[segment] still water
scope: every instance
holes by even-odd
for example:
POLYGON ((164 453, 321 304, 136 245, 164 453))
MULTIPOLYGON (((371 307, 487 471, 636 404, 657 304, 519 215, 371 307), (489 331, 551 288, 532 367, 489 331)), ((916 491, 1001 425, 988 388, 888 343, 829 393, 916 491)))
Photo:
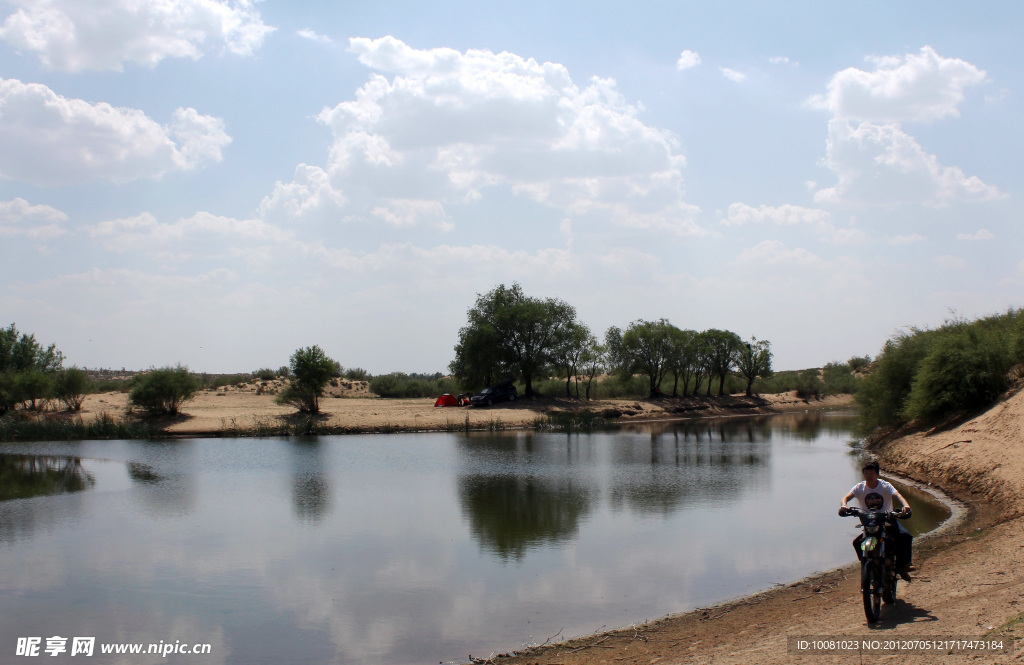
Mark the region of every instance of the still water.
MULTIPOLYGON (((840 498, 859 478, 859 462, 849 451, 851 416, 832 413, 639 426, 601 434, 504 433, 371 435, 296 439, 216 439, 9 444, 0 447, 0 481, 8 499, 0 502, 0 662, 16 662, 16 638, 88 636, 96 637, 95 663, 430 663, 454 661, 623 626, 726 600, 851 562, 856 521, 835 516, 840 498), (100 643, 173 643, 212 645, 208 655, 119 656, 99 654, 100 643)), ((922 496, 908 495, 926 530, 944 518, 940 507, 929 515, 922 496)), ((75 663, 68 651, 45 661, 75 663)))

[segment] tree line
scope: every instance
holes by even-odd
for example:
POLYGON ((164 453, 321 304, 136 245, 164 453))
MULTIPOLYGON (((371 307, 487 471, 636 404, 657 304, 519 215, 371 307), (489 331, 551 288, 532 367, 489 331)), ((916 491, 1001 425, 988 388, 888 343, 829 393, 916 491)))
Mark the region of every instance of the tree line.
POLYGON ((523 382, 526 396, 535 395, 534 381, 556 375, 564 378, 566 396, 580 398, 582 384, 584 397, 589 400, 594 379, 607 371, 623 376, 643 375, 647 378, 650 397, 664 394, 663 384, 668 376, 672 377, 671 396, 712 395, 717 379, 717 394, 723 394, 726 377, 735 371, 746 380, 746 394, 750 396, 754 380, 772 375, 772 355, 770 342, 752 337, 748 342, 732 331, 713 329, 700 331, 681 329, 665 319, 633 321, 623 330, 615 326, 608 329, 601 340, 577 317, 575 308, 560 299, 531 297, 525 294, 518 282, 508 286, 503 284, 479 296, 468 312, 466 325, 460 330, 450 371, 462 385, 491 385, 505 379, 517 379, 523 382))

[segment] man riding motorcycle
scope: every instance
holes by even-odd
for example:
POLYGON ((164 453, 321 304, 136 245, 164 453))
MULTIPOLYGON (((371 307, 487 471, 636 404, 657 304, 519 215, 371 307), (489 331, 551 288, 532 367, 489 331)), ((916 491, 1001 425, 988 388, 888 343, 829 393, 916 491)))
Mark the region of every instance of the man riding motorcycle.
MULTIPOLYGON (((862 472, 865 480, 857 484, 843 497, 839 511, 839 516, 845 516, 848 502, 856 497, 863 509, 893 511, 893 498, 900 500, 903 514, 908 514, 911 510, 908 502, 891 484, 879 478, 880 466, 876 460, 863 465, 862 472)), ((915 569, 912 565, 912 536, 900 523, 890 523, 885 528, 896 544, 896 571, 904 581, 911 582, 910 572, 915 569)), ((862 559, 861 544, 865 535, 860 534, 853 542, 858 558, 862 559)))

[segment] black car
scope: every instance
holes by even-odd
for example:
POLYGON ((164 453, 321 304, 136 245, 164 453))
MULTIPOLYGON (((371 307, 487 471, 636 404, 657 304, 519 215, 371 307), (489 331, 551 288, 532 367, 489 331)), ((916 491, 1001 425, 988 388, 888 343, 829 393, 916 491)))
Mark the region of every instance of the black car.
POLYGON ((513 401, 519 396, 516 388, 512 381, 506 381, 501 383, 488 387, 479 394, 472 396, 470 399, 472 406, 490 406, 497 402, 506 400, 513 401))

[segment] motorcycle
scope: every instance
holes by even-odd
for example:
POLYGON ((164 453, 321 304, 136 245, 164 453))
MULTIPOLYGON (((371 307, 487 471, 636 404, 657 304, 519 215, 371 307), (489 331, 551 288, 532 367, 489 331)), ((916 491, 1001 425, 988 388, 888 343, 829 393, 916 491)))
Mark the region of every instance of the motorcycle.
POLYGON ((860 519, 863 531, 863 538, 860 543, 861 557, 861 584, 865 614, 869 625, 879 621, 882 603, 895 604, 897 596, 897 584, 899 579, 895 564, 896 545, 892 536, 886 532, 885 526, 897 519, 908 519, 911 515, 910 510, 905 513, 896 511, 866 510, 855 507, 847 507, 841 516, 855 516, 860 519))

